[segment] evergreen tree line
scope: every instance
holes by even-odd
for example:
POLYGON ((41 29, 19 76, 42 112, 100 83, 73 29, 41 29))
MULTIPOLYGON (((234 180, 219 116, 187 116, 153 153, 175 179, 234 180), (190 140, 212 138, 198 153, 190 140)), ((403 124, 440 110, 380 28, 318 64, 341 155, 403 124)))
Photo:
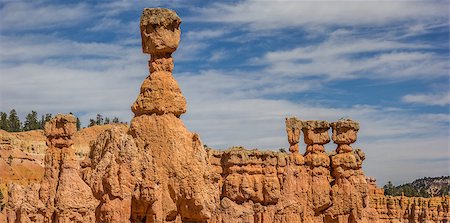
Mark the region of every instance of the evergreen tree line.
POLYGON ((35 130, 44 128, 45 123, 51 119, 52 115, 48 113, 41 115, 40 119, 38 118, 38 114, 35 110, 26 115, 24 123, 21 121, 17 114, 16 110, 12 109, 8 114, 4 112, 0 112, 0 129, 10 132, 17 132, 35 130))
POLYGON ((97 125, 115 124, 124 124, 124 122, 119 121, 118 117, 113 117, 115 118, 111 119, 108 117, 103 117, 103 115, 99 114, 97 114, 95 119, 90 119, 88 127, 89 127, 97 125))
MULTIPOLYGON (((0 129, 10 132, 17 132, 44 129, 44 126, 47 121, 50 121, 53 116, 49 113, 43 114, 38 119, 39 115, 36 111, 32 111, 26 115, 24 123, 21 121, 17 114, 16 110, 12 109, 8 114, 4 112, 0 112, 0 129)), ((107 117, 103 117, 101 114, 97 114, 96 119, 90 119, 89 127, 95 125, 101 125, 113 123, 121 123, 117 117, 114 117, 111 121, 111 119, 107 117)), ((76 125, 78 130, 82 129, 81 128, 81 121, 77 116, 77 121, 76 125)))
MULTIPOLYGON (((416 187, 410 183, 405 184, 397 186, 395 186, 391 181, 387 181, 389 182, 382 188, 385 190, 385 195, 396 196, 401 196, 403 192, 403 195, 409 197, 423 197, 427 198, 433 196, 427 191, 428 187, 416 187)), ((439 190, 436 195, 439 196, 449 196, 450 194, 450 185, 446 185, 448 186, 442 186, 439 190)))

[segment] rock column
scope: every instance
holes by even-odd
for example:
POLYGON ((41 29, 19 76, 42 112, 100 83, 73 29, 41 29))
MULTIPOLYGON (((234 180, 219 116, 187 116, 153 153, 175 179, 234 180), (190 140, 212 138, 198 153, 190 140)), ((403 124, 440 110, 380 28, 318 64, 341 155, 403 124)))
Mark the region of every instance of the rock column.
MULTIPOLYGON (((326 144, 331 141, 328 132, 330 127, 328 122, 324 121, 304 121, 303 124, 302 130, 304 134, 304 142, 307 144, 305 156, 305 162, 308 167, 308 171, 310 175, 310 191, 309 200, 313 210, 317 214, 329 207, 331 205, 330 192, 330 169, 329 171, 330 161, 328 156, 325 152, 324 144, 326 144)), ((321 219, 315 219, 310 221, 318 222, 322 220, 321 219)))
POLYGON ((78 163, 75 158, 75 153, 71 146, 73 145, 72 137, 76 130, 76 118, 72 115, 58 115, 50 121, 46 123, 44 130, 47 140, 48 149, 46 153, 45 162, 45 170, 40 191, 40 199, 46 207, 44 211, 44 222, 95 222, 95 210, 99 202, 93 196, 90 187, 83 181, 78 173, 79 167, 78 163))
POLYGON ((368 202, 368 186, 364 175, 362 171, 362 162, 365 158, 364 153, 360 150, 353 151, 352 147, 349 145, 356 141, 359 128, 359 124, 351 120, 347 119, 348 120, 340 120, 331 124, 333 131, 332 139, 338 145, 336 151, 337 154, 331 157, 332 169, 332 175, 335 179, 332 191, 333 206, 327 211, 327 216, 328 222, 347 222, 351 223, 356 222, 367 222, 366 209, 368 202))
POLYGON ((179 117, 186 112, 186 101, 179 87, 172 74, 174 68, 172 54, 177 49, 180 38, 180 28, 181 20, 174 11, 168 9, 154 8, 145 8, 142 14, 140 24, 143 52, 150 55, 149 68, 150 74, 144 81, 140 89, 140 93, 132 106, 132 110, 135 115, 133 119, 128 133, 133 137, 140 155, 140 160, 142 167, 142 180, 133 197, 131 215, 131 221, 140 222, 179 222, 183 221, 196 222, 203 222, 211 217, 211 212, 219 202, 219 192, 215 188, 213 172, 209 167, 207 161, 207 154, 197 134, 188 131, 179 117))
POLYGON ((140 89, 140 94, 132 106, 133 113, 137 116, 145 114, 149 115, 154 114, 162 115, 163 114, 172 114, 177 117, 186 112, 186 101, 177 83, 173 77, 172 73, 174 66, 172 54, 177 48, 180 40, 180 36, 181 32, 180 28, 181 20, 174 11, 167 9, 153 8, 151 9, 144 9, 143 13, 141 17, 140 26, 142 41, 142 45, 143 53, 150 54, 149 67, 150 75, 144 81, 140 89))
POLYGON ((302 122, 296 118, 294 117, 290 118, 286 118, 285 125, 286 123, 286 130, 288 138, 288 141, 290 145, 289 150, 292 153, 298 153, 299 149, 299 145, 300 137, 302 126, 302 122))

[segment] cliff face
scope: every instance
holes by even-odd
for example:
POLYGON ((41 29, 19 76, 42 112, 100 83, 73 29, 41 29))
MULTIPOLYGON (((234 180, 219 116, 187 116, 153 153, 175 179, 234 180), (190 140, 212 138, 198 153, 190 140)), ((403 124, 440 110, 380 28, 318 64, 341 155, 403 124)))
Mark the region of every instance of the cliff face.
POLYGON ((46 151, 44 177, 39 184, 33 184, 25 188, 13 184, 10 189, 9 200, 6 210, 9 222, 158 222, 262 223, 277 222, 281 223, 302 222, 334 223, 379 222, 449 222, 449 197, 424 198, 385 197, 382 190, 375 187, 374 180, 365 177, 361 167, 366 155, 360 150, 354 150, 350 145, 356 141, 359 124, 351 120, 341 120, 331 123, 319 120, 307 121, 291 118, 286 119, 286 129, 290 146, 290 153, 250 150, 235 148, 224 151, 205 149, 198 135, 187 130, 179 116, 186 112, 186 102, 172 74, 173 62, 172 54, 179 45, 181 19, 173 11, 166 9, 144 9, 140 26, 144 53, 150 54, 149 68, 150 74, 143 82, 138 96, 131 108, 135 115, 128 129, 116 127, 105 130, 91 143, 89 156, 79 164, 74 157, 73 141, 75 132, 73 116, 57 116, 44 128, 48 147, 46 151), (332 140, 337 144, 337 149, 328 155, 323 146, 332 140), (300 153, 299 143, 302 134, 306 145, 305 152, 300 153), (329 133, 331 127, 332 131, 331 140, 329 133))

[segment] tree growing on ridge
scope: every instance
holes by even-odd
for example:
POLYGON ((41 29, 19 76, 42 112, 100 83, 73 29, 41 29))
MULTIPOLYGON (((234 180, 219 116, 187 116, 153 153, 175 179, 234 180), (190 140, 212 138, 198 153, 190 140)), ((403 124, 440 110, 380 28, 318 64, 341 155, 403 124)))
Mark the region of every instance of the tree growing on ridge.
POLYGON ((27 131, 39 129, 41 126, 39 122, 38 123, 37 112, 35 111, 33 111, 27 115, 26 118, 23 128, 24 131, 27 131))
POLYGON ((97 114, 96 119, 96 125, 103 125, 103 120, 104 122, 103 116, 101 114, 97 114))
POLYGON ((90 122, 88 126, 89 127, 95 126, 96 125, 96 121, 94 119, 90 119, 89 122, 90 122))
POLYGON ((21 125, 22 125, 18 116, 17 117, 17 113, 14 108, 10 112, 8 120, 9 122, 9 131, 12 132, 20 132, 22 130, 21 125))
POLYGON ((2 129, 6 131, 9 131, 9 120, 7 115, 8 114, 4 112, 0 112, 0 129, 2 129))
POLYGON ((51 120, 52 116, 52 114, 48 113, 46 114, 41 116, 40 127, 40 129, 44 129, 45 123, 51 120))
POLYGON ((79 118, 77 116, 76 118, 76 124, 77 130, 78 132, 81 128, 81 122, 79 118))

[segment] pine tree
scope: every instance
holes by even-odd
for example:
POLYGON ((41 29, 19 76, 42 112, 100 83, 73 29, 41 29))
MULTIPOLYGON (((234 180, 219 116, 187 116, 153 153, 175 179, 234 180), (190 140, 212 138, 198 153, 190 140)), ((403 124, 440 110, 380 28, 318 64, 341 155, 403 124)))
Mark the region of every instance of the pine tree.
POLYGON ((4 112, 0 112, 0 129, 2 129, 6 131, 9 131, 9 121, 6 113, 4 112))
POLYGON ((45 121, 45 116, 43 115, 42 114, 41 119, 39 123, 40 125, 40 129, 44 129, 45 121))
POLYGON ((104 124, 110 124, 110 119, 107 117, 105 117, 104 122, 104 124))
POLYGON ((114 117, 112 121, 112 123, 118 124, 119 122, 119 121, 118 117, 114 117))
POLYGON ((18 116, 17 117, 17 113, 14 108, 10 111, 9 118, 9 131, 12 132, 18 132, 22 130, 21 125, 22 125, 18 116))
POLYGON ((27 115, 26 118, 23 128, 24 132, 25 131, 35 130, 40 128, 40 125, 37 118, 37 112, 35 111, 33 111, 27 115))
POLYGON ((91 123, 87 126, 90 127, 91 127, 96 125, 96 121, 94 119, 90 119, 89 122, 91 123))
POLYGON ((81 128, 81 122, 79 118, 77 116, 76 124, 77 130, 78 132, 81 128))
POLYGON ((96 119, 96 124, 98 125, 102 125, 103 123, 103 116, 101 114, 97 114, 96 119))
POLYGON ((44 129, 45 123, 51 120, 52 116, 50 113, 48 113, 46 114, 41 116, 40 127, 40 129, 44 129))

